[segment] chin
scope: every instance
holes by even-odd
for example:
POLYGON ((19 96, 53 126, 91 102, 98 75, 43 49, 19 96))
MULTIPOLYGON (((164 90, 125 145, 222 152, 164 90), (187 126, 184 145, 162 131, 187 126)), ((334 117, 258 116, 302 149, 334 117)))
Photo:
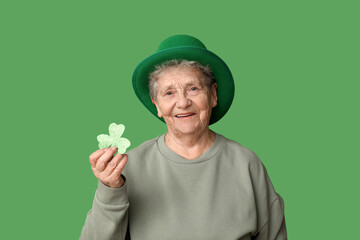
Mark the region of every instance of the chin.
POLYGON ((186 122, 182 122, 176 121, 177 119, 164 118, 167 125, 169 131, 170 131, 178 135, 178 134, 185 135, 190 135, 198 133, 199 131, 203 131, 204 129, 208 128, 208 124, 205 124, 198 120, 194 121, 194 120, 186 122))
POLYGON ((202 125, 198 124, 194 125, 195 124, 190 124, 187 126, 177 126, 179 127, 175 128, 175 132, 185 135, 191 135, 197 133, 202 130, 203 130, 204 127, 202 125))
POLYGON ((196 133, 196 129, 176 129, 176 132, 181 134, 184 135, 191 135, 195 133, 196 133))

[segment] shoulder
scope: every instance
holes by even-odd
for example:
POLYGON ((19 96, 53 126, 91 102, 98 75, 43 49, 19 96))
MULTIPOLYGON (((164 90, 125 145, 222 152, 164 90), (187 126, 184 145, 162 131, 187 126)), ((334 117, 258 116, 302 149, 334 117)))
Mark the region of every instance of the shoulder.
POLYGON ((146 169, 147 169, 151 168, 152 164, 153 161, 159 156, 158 152, 158 144, 157 144, 159 136, 152 139, 148 140, 144 142, 140 145, 130 150, 126 153, 128 156, 128 160, 125 167, 123 171, 124 174, 128 179, 130 182, 132 176, 135 176, 146 169))
POLYGON ((228 138, 221 135, 220 136, 224 138, 224 145, 222 150, 222 154, 230 155, 232 160, 233 159, 237 161, 241 161, 243 163, 247 165, 262 165, 262 164, 257 154, 252 150, 233 140, 228 138))
POLYGON ((263 163, 260 159, 258 155, 252 150, 235 141, 222 136, 224 138, 225 142, 221 153, 226 160, 230 161, 231 165, 243 172, 246 171, 251 176, 257 178, 261 176, 267 176, 267 171, 263 163))
POLYGON ((275 199, 277 196, 266 169, 264 165, 256 153, 248 148, 232 140, 225 138, 224 150, 223 154, 227 154, 230 158, 232 162, 232 165, 236 167, 242 174, 248 174, 251 180, 252 185, 256 188, 254 191, 257 196, 261 196, 268 193, 269 199, 275 199))
POLYGON ((158 136, 154 138, 146 141, 144 142, 140 145, 132 149, 126 153, 127 155, 132 156, 137 156, 145 154, 151 151, 157 150, 157 142, 160 136, 158 136))

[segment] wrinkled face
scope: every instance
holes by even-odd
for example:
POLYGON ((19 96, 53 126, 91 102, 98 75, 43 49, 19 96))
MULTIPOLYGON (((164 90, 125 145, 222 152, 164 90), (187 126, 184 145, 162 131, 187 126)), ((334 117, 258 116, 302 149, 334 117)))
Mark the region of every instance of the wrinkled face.
POLYGON ((171 67, 160 74, 157 81, 157 90, 156 99, 152 99, 157 108, 158 114, 159 117, 163 117, 167 125, 169 131, 177 135, 200 133, 208 128, 212 110, 217 104, 216 84, 213 84, 210 90, 206 86, 201 72, 186 66, 180 66, 176 67, 171 67))

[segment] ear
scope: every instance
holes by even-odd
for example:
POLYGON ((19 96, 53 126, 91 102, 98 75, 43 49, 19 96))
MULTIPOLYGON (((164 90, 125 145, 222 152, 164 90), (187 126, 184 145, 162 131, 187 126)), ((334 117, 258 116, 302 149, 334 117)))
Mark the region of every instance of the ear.
POLYGON ((157 114, 159 118, 162 118, 163 116, 159 107, 156 101, 153 97, 151 97, 152 103, 156 106, 158 114, 157 114))
POLYGON ((211 87, 211 103, 213 108, 217 106, 217 84, 215 83, 213 83, 211 87))

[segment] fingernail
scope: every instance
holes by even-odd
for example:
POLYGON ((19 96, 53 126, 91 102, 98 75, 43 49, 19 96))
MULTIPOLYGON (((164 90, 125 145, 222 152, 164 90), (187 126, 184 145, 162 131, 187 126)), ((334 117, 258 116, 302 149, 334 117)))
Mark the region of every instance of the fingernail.
POLYGON ((114 146, 113 148, 112 146, 112 150, 116 150, 118 148, 114 146))

